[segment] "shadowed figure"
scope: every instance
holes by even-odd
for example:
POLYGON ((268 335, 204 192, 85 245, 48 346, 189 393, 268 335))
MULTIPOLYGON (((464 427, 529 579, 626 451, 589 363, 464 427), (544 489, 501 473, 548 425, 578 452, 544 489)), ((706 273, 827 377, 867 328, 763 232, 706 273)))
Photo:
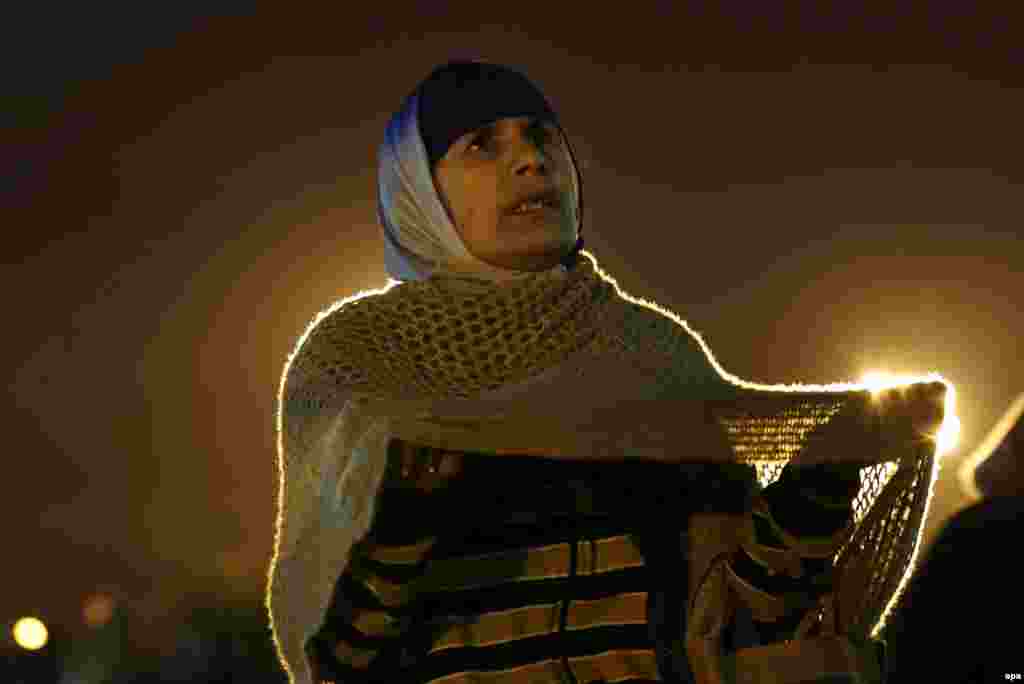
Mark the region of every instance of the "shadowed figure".
POLYGON ((1024 597, 1020 584, 1022 572, 1018 553, 1024 531, 1024 479, 1020 462, 1024 459, 1024 394, 1020 395, 966 466, 983 498, 952 516, 920 561, 887 628, 891 683, 927 681, 973 684, 1008 680, 1006 676, 1024 672, 1024 656, 1020 652, 1019 638, 1024 597))

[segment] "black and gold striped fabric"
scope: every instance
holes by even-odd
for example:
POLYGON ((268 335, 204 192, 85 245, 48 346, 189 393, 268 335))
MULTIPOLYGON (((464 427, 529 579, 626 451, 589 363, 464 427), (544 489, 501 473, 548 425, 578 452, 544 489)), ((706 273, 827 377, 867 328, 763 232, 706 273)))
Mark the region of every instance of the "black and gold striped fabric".
POLYGON ((402 477, 392 451, 371 532, 354 547, 347 569, 338 580, 322 629, 306 647, 321 682, 522 683, 688 681, 688 671, 681 642, 687 586, 686 533, 689 514, 698 511, 743 512, 757 487, 754 467, 745 465, 573 462, 449 453, 437 472, 402 477))

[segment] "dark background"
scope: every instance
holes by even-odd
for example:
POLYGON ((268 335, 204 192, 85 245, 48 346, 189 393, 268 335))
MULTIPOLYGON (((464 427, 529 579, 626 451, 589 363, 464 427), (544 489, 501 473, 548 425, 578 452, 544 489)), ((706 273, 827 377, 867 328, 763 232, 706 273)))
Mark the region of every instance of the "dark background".
POLYGON ((887 4, 883 14, 870 14, 857 4, 725 3, 374 3, 325 15, 303 7, 203 16, 181 4, 59 6, 11 15, 5 31, 4 146, 4 287, 11 310, 2 345, 11 372, 4 406, 7 492, 0 511, 7 547, 0 603, 0 622, 36 614, 67 642, 87 637, 82 604, 95 593, 113 595, 137 645, 165 650, 181 643, 183 620, 213 599, 248 606, 257 632, 271 546, 276 487, 273 407, 284 362, 307 323, 336 299, 387 284, 375 208, 376 155, 386 119, 433 66, 455 57, 476 57, 521 68, 543 89, 559 113, 583 167, 587 248, 628 293, 669 307, 701 332, 726 370, 762 383, 857 381, 866 370, 941 374, 956 387, 962 438, 944 462, 927 523, 926 543, 949 515, 969 503, 954 471, 1024 385, 1019 308, 1024 287, 1021 186, 1024 181, 1024 51, 1017 16, 983 14, 970 3, 887 4))

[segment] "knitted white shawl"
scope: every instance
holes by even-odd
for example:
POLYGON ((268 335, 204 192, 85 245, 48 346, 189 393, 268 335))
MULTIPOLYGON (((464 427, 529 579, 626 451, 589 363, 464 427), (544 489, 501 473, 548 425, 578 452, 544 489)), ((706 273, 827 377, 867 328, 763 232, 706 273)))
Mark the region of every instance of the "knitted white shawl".
MULTIPOLYGON (((827 386, 768 386, 748 384, 722 371, 701 339, 675 315, 623 293, 585 250, 578 266, 568 273, 558 268, 497 285, 447 275, 396 285, 337 303, 312 322, 289 359, 281 382, 277 420, 280 487, 273 557, 269 571, 267 603, 279 656, 293 684, 312 684, 302 645, 320 629, 336 581, 345 568, 352 545, 366 534, 372 521, 390 439, 397 438, 442 449, 574 459, 634 458, 667 461, 745 461, 778 466, 795 457, 804 463, 856 459, 867 463, 902 462, 923 430, 935 431, 942 415, 932 404, 891 403, 881 413, 863 388, 846 384, 827 386)), ((887 532, 903 544, 882 579, 908 575, 931 486, 930 466, 900 502, 910 513, 899 528, 887 532)), ((865 604, 880 615, 896 588, 890 581, 865 604)), ((861 504, 867 508, 885 481, 878 476, 861 504)))

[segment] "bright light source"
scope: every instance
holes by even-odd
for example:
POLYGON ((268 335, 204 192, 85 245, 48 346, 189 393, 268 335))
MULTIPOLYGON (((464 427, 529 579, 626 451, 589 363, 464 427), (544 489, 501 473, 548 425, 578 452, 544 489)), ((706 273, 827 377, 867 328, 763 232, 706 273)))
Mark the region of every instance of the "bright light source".
POLYGON ((48 631, 43 622, 36 618, 32 617, 25 617, 18 620, 15 624, 12 631, 16 643, 21 647, 27 650, 37 650, 45 646, 48 640, 48 631))
POLYGON ((884 390, 923 381, 920 377, 905 375, 898 375, 883 371, 873 371, 865 373, 860 382, 865 388, 876 394, 884 390))
POLYGON ((883 371, 871 371, 865 373, 862 377, 859 384, 870 391, 875 396, 885 390, 923 382, 943 382, 947 388, 944 407, 944 418, 939 430, 935 435, 929 436, 936 441, 936 457, 940 457, 950 452, 957 446, 961 431, 961 422, 956 413, 956 395, 954 385, 935 373, 925 376, 899 375, 883 371))
POLYGON ((961 432, 961 422, 955 411, 955 393, 951 385, 947 394, 945 419, 935 437, 937 444, 937 456, 941 456, 951 451, 958 445, 961 432))

